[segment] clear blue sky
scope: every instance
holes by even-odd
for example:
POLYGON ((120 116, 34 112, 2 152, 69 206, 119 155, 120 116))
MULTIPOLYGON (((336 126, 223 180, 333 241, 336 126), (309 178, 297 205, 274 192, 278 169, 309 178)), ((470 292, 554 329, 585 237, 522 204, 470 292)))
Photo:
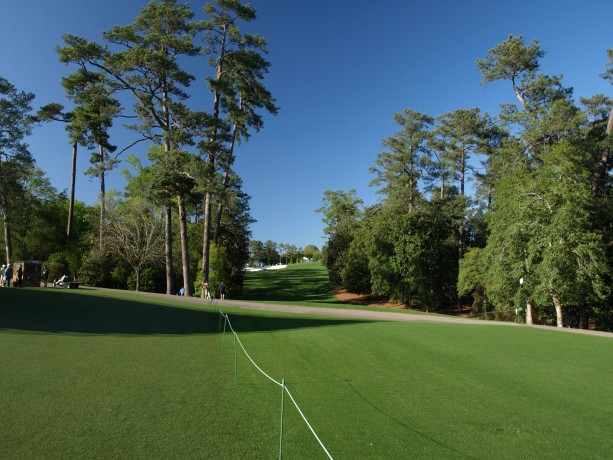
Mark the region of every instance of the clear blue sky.
MULTIPOLYGON (((324 242, 321 215, 313 211, 321 206, 324 190, 355 190, 368 205, 377 201, 368 168, 373 165, 382 140, 397 131, 391 120, 394 113, 409 108, 436 116, 455 109, 476 107, 495 115, 500 103, 515 101, 510 86, 497 82, 484 89, 474 59, 484 57, 488 50, 511 35, 523 35, 527 43, 536 37, 546 53, 541 69, 548 74, 563 75, 565 84, 574 88, 576 98, 601 93, 613 96, 613 87, 599 77, 607 64, 606 48, 613 48, 613 1, 479 1, 435 0, 425 1, 393 0, 369 1, 313 0, 309 1, 253 0, 259 18, 247 29, 267 38, 271 70, 265 81, 281 109, 276 117, 266 116, 264 129, 239 148, 235 168, 244 181, 244 191, 251 196, 251 213, 258 222, 252 226, 253 239, 322 247, 324 242)), ((20 90, 36 93, 35 107, 51 102, 68 104, 60 80, 74 70, 58 62, 54 49, 64 32, 100 40, 102 32, 116 25, 130 24, 147 1, 143 0, 55 0, 3 1, 0 34, 2 65, 0 73, 20 90)), ((63 125, 53 124, 36 129, 28 141, 39 166, 45 171, 58 191, 69 188, 70 151, 63 125)), ((92 205, 97 200, 98 185, 81 174, 89 165, 89 155, 81 148, 76 198, 92 205)), ((109 176, 110 188, 124 189, 119 169, 109 176)), ((203 109, 210 110, 212 100, 209 94, 200 94, 203 109)), ((129 141, 119 134, 112 140, 122 148, 129 141)), ((200 13, 204 2, 190 1, 193 11, 200 13)))

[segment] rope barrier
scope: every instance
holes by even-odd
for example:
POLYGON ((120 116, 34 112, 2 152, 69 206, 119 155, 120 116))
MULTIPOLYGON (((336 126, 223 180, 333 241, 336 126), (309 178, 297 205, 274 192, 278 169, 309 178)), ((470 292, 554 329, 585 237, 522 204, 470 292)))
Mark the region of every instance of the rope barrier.
POLYGON ((277 381, 271 377, 258 366, 248 353, 244 347, 237 334, 234 330, 232 326, 228 316, 224 314, 225 317, 231 330, 234 335, 236 340, 245 354, 249 360, 256 368, 261 373, 266 377, 272 382, 279 386, 282 386, 282 383, 277 381))
POLYGON ((314 430, 301 410, 298 405, 289 391, 287 387, 283 387, 301 416, 308 427, 328 457, 329 459, 333 460, 332 457, 322 442, 319 438, 314 430))
MULTIPOLYGON (((246 350, 232 326, 228 315, 219 310, 220 314, 220 333, 221 331, 221 317, 225 317, 223 334, 225 338, 225 326, 228 325, 234 336, 235 344, 237 341, 242 350, 254 367, 263 375, 272 382, 282 388, 281 415, 280 444, 279 450, 280 460, 283 456, 283 446, 282 442, 283 436, 283 421, 284 403, 283 394, 286 393, 311 432, 329 459, 333 460, 333 458, 328 451, 305 416, 287 387, 284 378, 281 383, 271 377, 259 367, 246 350)), ((235 382, 237 373, 236 368, 236 345, 235 348, 234 360, 235 372, 235 382)))

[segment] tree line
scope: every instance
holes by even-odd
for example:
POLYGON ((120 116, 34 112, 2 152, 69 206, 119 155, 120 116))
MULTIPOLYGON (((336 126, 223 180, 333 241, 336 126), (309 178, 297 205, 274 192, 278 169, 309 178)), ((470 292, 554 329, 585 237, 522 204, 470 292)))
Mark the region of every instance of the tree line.
MULTIPOLYGON (((485 86, 494 81, 506 81, 518 102, 514 104, 501 104, 499 113, 495 118, 477 108, 458 109, 435 117, 409 109, 393 116, 399 131, 382 141, 383 151, 378 154, 370 171, 375 176, 371 183, 382 197, 376 205, 365 207, 354 190, 325 191, 321 209, 328 239, 322 256, 333 282, 354 292, 387 297, 407 305, 438 309, 450 306, 472 305, 472 313, 517 312, 528 323, 613 330, 613 210, 611 173, 613 140, 613 100, 601 93, 575 102, 572 89, 564 86, 561 76, 549 76, 540 71, 540 63, 545 54, 537 40, 527 43, 522 36, 511 36, 476 61, 485 86)), ((601 76, 613 83, 613 49, 608 49, 608 64, 601 76)))
POLYGON ((238 0, 215 0, 203 6, 205 19, 197 21, 188 4, 180 5, 174 0, 153 0, 144 7, 133 23, 104 32, 100 43, 64 33, 63 44, 56 48, 59 60, 75 71, 61 80, 71 107, 67 108, 59 102, 48 103, 34 113, 31 106, 35 94, 21 91, 0 76, 0 212, 3 216, 6 263, 20 258, 37 259, 48 262, 58 277, 66 271, 93 285, 164 291, 172 295, 181 285, 187 295, 199 293, 204 280, 216 284, 223 279, 233 293, 242 290, 242 270, 249 257, 249 225, 254 221, 249 213, 249 198, 241 189, 241 181, 232 168, 238 144, 263 127, 262 112, 277 114, 275 100, 262 82, 271 64, 265 59, 266 41, 258 35, 241 32, 241 27, 257 18, 255 8, 238 0), (37 124, 49 121, 65 127, 72 155, 72 182, 69 193, 55 191, 36 165, 25 141, 37 124), (91 153, 91 168, 86 172, 100 183, 100 200, 97 206, 86 206, 75 199, 76 160, 79 146, 91 153), (105 176, 119 164, 120 157, 141 141, 148 144, 148 167, 132 154, 126 160, 138 174, 125 173, 128 185, 122 194, 106 191, 105 176), (120 148, 114 143, 109 131, 120 118, 127 123, 123 126, 133 134, 133 143, 120 148), (199 79, 187 70, 189 64, 203 71, 199 79), (210 97, 209 101, 194 98, 203 88, 210 97))
POLYGON ((305 261, 319 261, 321 258, 321 252, 316 246, 311 244, 307 245, 303 248, 292 244, 280 243, 276 243, 270 240, 264 242, 257 240, 251 240, 249 243, 249 265, 261 264, 268 266, 282 264, 290 264, 299 263, 305 261))

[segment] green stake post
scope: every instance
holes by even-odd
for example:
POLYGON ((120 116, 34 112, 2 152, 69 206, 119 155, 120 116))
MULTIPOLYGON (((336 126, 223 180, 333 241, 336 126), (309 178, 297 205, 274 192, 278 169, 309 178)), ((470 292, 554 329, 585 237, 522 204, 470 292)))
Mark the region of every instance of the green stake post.
POLYGON ((282 460, 283 456, 283 432, 284 410, 284 400, 285 386, 285 382, 283 378, 282 380, 281 387, 282 391, 281 406, 281 411, 280 432, 280 436, 279 455, 279 459, 282 460))
POLYGON ((236 338, 236 334, 234 334, 234 375, 235 383, 237 383, 237 355, 236 338))

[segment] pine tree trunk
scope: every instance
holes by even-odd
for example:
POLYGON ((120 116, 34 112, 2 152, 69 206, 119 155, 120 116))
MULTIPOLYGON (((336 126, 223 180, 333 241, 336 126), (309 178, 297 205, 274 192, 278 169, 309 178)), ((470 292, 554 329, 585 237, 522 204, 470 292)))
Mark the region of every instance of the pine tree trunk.
POLYGON ((172 239, 172 208, 167 205, 165 216, 165 255, 166 277, 166 294, 172 294, 174 290, 174 275, 173 262, 172 239))
MULTIPOLYGON (((210 238, 211 216, 211 192, 206 191, 204 202, 204 220, 203 241, 202 264, 202 279, 203 283, 209 281, 210 250, 210 238)), ((201 291, 201 298, 204 298, 204 288, 201 291)))
POLYGON ((184 201, 182 195, 178 195, 177 197, 179 217, 182 261, 183 281, 183 287, 186 295, 188 296, 192 294, 190 268, 190 261, 188 243, 187 219, 184 201))
MULTIPOLYGON (((204 201, 204 214, 203 246, 202 255, 202 279, 203 283, 209 281, 210 252, 211 234, 211 222, 212 192, 206 191, 204 201)), ((223 73, 223 69, 225 57, 225 49, 228 29, 224 29, 221 45, 220 52, 216 74, 216 81, 220 80, 223 73)), ((215 122, 219 121, 220 113, 220 103, 221 97, 219 89, 214 94, 213 112, 212 115, 215 122)), ((211 166, 213 170, 216 162, 216 152, 208 152, 208 162, 211 166)), ((211 145, 214 145, 217 140, 217 127, 215 127, 210 137, 211 145)), ((201 297, 204 298, 204 288, 201 291, 201 297)))
POLYGON ((105 182, 104 159, 104 150, 102 144, 99 147, 99 159, 101 171, 100 172, 100 217, 99 240, 99 247, 101 251, 104 246, 104 231, 106 214, 105 209, 105 182))
POLYGON ((3 217, 4 225, 4 233, 5 247, 6 263, 9 264, 12 262, 12 241, 10 220, 7 214, 6 206, 3 206, 4 214, 4 219, 3 217))
MULTIPOLYGON (((223 188, 224 192, 228 187, 229 183, 229 171, 230 167, 233 162, 234 149, 238 135, 238 122, 233 123, 232 138, 230 146, 229 153, 230 160, 224 175, 223 184, 223 188)), ((222 198, 219 201, 216 217, 216 222, 213 240, 214 244, 217 245, 219 240, 221 224, 222 215, 224 207, 222 198)), ((243 106, 243 99, 241 94, 239 98, 239 110, 241 110, 243 106)))
POLYGON ((76 178, 77 156, 77 152, 78 144, 75 142, 72 147, 73 152, 72 155, 72 161, 71 184, 71 190, 69 204, 68 220, 67 229, 67 240, 70 240, 72 233, 74 214, 75 191, 76 185, 76 178))
POLYGON ((223 210, 223 203, 220 201, 218 204, 216 217, 215 228, 213 239, 213 243, 217 246, 219 239, 220 235, 221 221, 223 210))
MULTIPOLYGON (((219 240, 221 228, 221 223, 224 206, 223 205, 223 201, 224 200, 220 199, 218 204, 215 225, 215 229, 213 238, 213 242, 216 246, 219 240)), ((229 179, 229 173, 230 172, 226 171, 224 176, 223 185, 224 191, 228 187, 229 179)))

